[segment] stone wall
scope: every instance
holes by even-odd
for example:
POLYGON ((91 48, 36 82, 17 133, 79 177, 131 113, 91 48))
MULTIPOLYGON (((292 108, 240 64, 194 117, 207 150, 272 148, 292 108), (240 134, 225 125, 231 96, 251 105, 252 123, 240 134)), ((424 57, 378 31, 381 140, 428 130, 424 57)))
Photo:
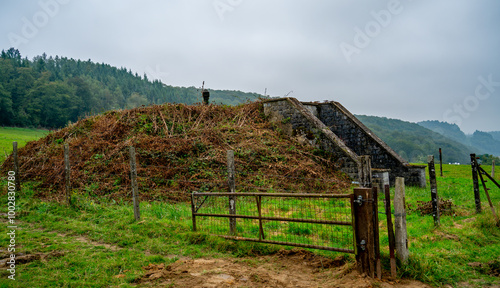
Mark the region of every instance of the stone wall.
POLYGON ((281 123, 285 132, 322 149, 338 155, 342 163, 342 170, 354 179, 357 179, 357 169, 359 162, 358 156, 365 155, 371 156, 372 168, 379 169, 389 169, 389 182, 393 185, 396 177, 405 177, 405 184, 416 186, 425 187, 425 166, 418 166, 410 165, 338 102, 314 103, 302 103, 293 98, 282 98, 265 101, 264 106, 265 114, 271 117, 271 121, 281 123))
POLYGON ((341 170, 354 179, 358 179, 358 167, 359 161, 358 156, 348 147, 327 127, 305 107, 300 102, 293 98, 283 98, 275 100, 269 100, 264 103, 264 114, 269 117, 271 122, 277 123, 285 133, 293 137, 297 137, 300 142, 305 142, 318 148, 332 153, 338 157, 338 162, 341 166, 341 170))

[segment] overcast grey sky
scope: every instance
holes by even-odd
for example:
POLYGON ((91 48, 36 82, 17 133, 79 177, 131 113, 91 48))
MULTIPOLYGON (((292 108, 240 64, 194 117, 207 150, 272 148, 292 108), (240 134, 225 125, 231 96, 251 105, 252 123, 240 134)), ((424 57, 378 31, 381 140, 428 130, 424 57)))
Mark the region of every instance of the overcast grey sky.
POLYGON ((389 1, 275 0, 222 0, 120 1, 46 0, 34 1, 0 0, 0 48, 17 47, 22 55, 31 58, 42 53, 98 62, 129 68, 133 71, 175 86, 200 86, 203 80, 209 88, 264 93, 273 96, 282 96, 292 91, 289 96, 308 101, 336 100, 355 114, 373 115, 410 121, 435 120, 458 123, 465 133, 500 130, 500 0, 389 1))

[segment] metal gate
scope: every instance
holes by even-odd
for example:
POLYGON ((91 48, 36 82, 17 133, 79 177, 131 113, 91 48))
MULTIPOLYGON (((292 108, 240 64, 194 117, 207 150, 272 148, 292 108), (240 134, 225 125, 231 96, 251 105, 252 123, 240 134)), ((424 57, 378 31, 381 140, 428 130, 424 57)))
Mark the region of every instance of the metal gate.
POLYGON ((231 193, 227 192, 217 193, 202 193, 194 192, 191 197, 193 230, 212 234, 231 239, 319 249, 349 253, 355 253, 354 217, 353 212, 354 194, 307 194, 285 193, 231 193))

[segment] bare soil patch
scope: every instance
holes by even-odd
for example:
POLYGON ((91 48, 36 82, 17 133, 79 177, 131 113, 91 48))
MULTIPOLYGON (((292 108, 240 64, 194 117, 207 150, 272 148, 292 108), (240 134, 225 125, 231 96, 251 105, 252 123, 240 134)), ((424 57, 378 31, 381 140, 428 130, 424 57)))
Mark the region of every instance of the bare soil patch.
MULTIPOLYGON (((26 264, 37 260, 46 261, 52 258, 56 258, 61 257, 65 254, 64 253, 59 251, 52 251, 49 253, 36 253, 24 255, 16 255, 15 260, 16 265, 22 264, 26 264)), ((0 260, 0 269, 8 269, 9 265, 9 264, 6 263, 11 259, 9 255, 5 254, 6 255, 1 255, 2 260, 0 260)))
POLYGON ((293 250, 283 250, 272 256, 265 256, 253 258, 229 259, 183 259, 169 265, 161 264, 150 264, 144 268, 144 275, 136 282, 139 287, 191 287, 195 288, 224 287, 365 287, 431 287, 425 284, 415 281, 400 280, 394 281, 371 279, 358 273, 354 268, 354 264, 346 261, 345 257, 340 256, 334 259, 319 256, 307 251, 295 249, 293 250))

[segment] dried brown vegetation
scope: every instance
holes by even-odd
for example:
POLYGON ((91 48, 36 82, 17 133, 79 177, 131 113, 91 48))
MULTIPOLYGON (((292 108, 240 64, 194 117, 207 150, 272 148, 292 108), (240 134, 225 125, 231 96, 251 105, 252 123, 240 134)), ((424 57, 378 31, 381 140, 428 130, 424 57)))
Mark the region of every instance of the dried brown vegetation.
MULTIPOLYGON (((23 181, 37 181, 37 197, 62 198, 64 171, 63 143, 68 143, 70 147, 71 177, 71 186, 74 191, 115 198, 123 197, 130 192, 130 176, 128 146, 136 147, 140 196, 144 199, 168 199, 179 202, 188 199, 188 191, 227 191, 226 176, 226 150, 235 150, 237 191, 277 191, 281 190, 322 193, 340 193, 350 186, 346 176, 340 173, 332 155, 309 146, 300 145, 298 141, 283 134, 279 129, 264 118, 262 103, 258 102, 234 107, 210 105, 202 106, 189 106, 181 104, 166 104, 121 111, 113 111, 81 120, 42 139, 29 143, 19 151, 20 161, 20 171, 23 181)), ((3 172, 11 168, 12 160, 9 156, 2 167, 3 172)))

